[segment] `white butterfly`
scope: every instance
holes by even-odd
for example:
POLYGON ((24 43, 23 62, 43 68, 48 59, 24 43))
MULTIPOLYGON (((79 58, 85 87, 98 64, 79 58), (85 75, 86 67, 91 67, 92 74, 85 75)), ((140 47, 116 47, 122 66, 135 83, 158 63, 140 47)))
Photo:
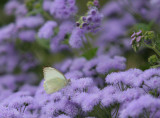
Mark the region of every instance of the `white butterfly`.
POLYGON ((67 80, 63 74, 54 68, 50 67, 45 67, 43 70, 44 74, 44 78, 45 80, 43 85, 46 92, 46 93, 50 94, 55 92, 61 89, 67 85, 69 81, 70 80, 67 80))

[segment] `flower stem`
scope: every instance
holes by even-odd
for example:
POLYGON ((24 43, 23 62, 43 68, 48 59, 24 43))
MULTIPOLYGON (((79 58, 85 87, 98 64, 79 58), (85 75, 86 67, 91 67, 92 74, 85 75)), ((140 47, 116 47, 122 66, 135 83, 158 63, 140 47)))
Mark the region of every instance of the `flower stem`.
POLYGON ((160 58, 160 53, 156 48, 154 45, 153 47, 147 44, 143 41, 143 43, 146 47, 151 49, 154 50, 154 51, 160 58))

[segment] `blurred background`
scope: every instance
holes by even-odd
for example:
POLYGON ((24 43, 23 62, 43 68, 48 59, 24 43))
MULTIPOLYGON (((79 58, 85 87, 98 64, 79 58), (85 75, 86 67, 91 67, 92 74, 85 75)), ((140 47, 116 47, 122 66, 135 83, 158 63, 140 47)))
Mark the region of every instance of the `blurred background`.
MULTIPOLYGON (((23 51, 26 52, 30 50, 30 51, 34 50, 33 52, 36 57, 40 62, 41 63, 37 66, 29 70, 31 72, 35 72, 40 77, 38 78, 43 78, 42 69, 44 67, 48 66, 52 66, 54 63, 61 62, 64 58, 69 57, 73 57, 72 53, 64 51, 60 53, 52 54, 46 49, 41 47, 40 45, 35 42, 31 46, 30 43, 25 43, 17 42, 16 48, 21 50, 23 53, 23 51)), ((149 68, 148 59, 149 55, 152 55, 153 53, 154 52, 148 49, 141 49, 140 51, 136 52, 135 52, 132 50, 126 51, 126 53, 122 56, 125 56, 127 59, 127 69, 132 68, 139 68, 143 70, 149 68)), ((8 16, 3 12, 5 3, 7 3, 7 0, 0 0, 0 27, 1 27, 9 23, 14 21, 14 16, 8 16)), ((84 14, 87 10, 87 5, 86 7, 87 0, 77 0, 77 3, 79 8, 81 12, 78 13, 79 15, 80 16, 84 14)), ((101 9, 108 1, 106 0, 100 0, 101 9)), ((131 33, 128 33, 128 37, 130 38, 130 34, 134 32, 132 30, 131 33)), ((16 72, 20 71, 18 70, 18 68, 16 72)))

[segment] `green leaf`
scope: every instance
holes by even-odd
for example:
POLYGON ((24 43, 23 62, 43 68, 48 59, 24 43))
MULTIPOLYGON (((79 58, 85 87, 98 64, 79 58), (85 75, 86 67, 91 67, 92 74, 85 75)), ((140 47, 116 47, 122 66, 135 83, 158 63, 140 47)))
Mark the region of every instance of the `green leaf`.
POLYGON ((38 9, 31 11, 29 13, 28 12, 26 16, 36 15, 37 14, 41 12, 43 10, 41 9, 38 9))
POLYGON ((158 97, 159 95, 157 89, 152 89, 154 90, 149 91, 149 94, 155 97, 158 97))
POLYGON ((151 65, 155 65, 158 61, 158 57, 155 55, 153 55, 149 57, 148 60, 148 61, 151 65))
POLYGON ((155 35, 154 31, 146 31, 144 35, 144 39, 147 40, 151 40, 152 38, 152 41, 155 37, 155 35))
POLYGON ((133 29, 137 32, 140 30, 142 30, 142 32, 150 31, 151 27, 150 24, 146 24, 140 23, 138 24, 136 24, 133 29))
POLYGON ((88 50, 83 53, 82 56, 86 58, 88 60, 89 60, 95 57, 97 53, 98 48, 92 48, 88 50))
POLYGON ((37 37, 36 39, 39 45, 44 48, 46 49, 50 49, 50 41, 47 39, 41 39, 37 37))
POLYGON ((155 39, 155 44, 157 49, 160 50, 160 34, 157 34, 156 41, 155 39))
POLYGON ((66 34, 63 41, 62 40, 62 44, 70 45, 69 44, 70 34, 66 34))

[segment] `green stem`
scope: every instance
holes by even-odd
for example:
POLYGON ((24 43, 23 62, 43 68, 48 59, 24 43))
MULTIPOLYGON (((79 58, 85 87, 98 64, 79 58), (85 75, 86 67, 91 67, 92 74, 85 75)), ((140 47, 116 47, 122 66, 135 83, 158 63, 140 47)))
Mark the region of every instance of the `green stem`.
POLYGON ((118 107, 115 118, 118 118, 119 106, 118 104, 118 107))
POLYGON ((86 38, 90 48, 94 48, 92 46, 92 43, 91 43, 88 35, 86 35, 86 38))
POLYGON ((158 110, 156 110, 153 114, 151 118, 155 118, 154 117, 158 110))
POLYGON ((43 0, 40 0, 41 8, 41 12, 44 17, 48 20, 53 20, 53 16, 52 18, 47 12, 43 10, 43 0))
POLYGON ((104 107, 102 107, 104 106, 100 104, 100 106, 103 110, 107 116, 111 113, 105 110, 107 109, 104 107))
POLYGON ((53 20, 53 19, 48 13, 43 10, 41 12, 44 17, 48 20, 53 20))
POLYGON ((151 89, 152 89, 152 88, 148 86, 148 85, 144 83, 144 85, 151 89))
POLYGON ((160 53, 156 48, 155 46, 153 47, 147 44, 143 41, 143 43, 146 47, 151 49, 155 51, 160 58, 160 53))
POLYGON ((156 68, 160 67, 160 65, 154 65, 156 66, 151 66, 151 68, 156 68))
POLYGON ((114 114, 113 112, 112 117, 114 116, 117 111, 117 109, 115 109, 114 114))
POLYGON ((146 111, 148 110, 144 109, 144 111, 146 115, 147 118, 150 118, 150 113, 146 111))
POLYGON ((160 58, 160 52, 154 47, 152 48, 159 56, 160 58))
POLYGON ((23 110, 23 114, 26 108, 26 105, 23 110))
POLYGON ((85 52, 88 48, 88 47, 85 42, 85 39, 82 37, 81 36, 82 40, 82 44, 83 44, 82 48, 84 48, 83 52, 85 52))

